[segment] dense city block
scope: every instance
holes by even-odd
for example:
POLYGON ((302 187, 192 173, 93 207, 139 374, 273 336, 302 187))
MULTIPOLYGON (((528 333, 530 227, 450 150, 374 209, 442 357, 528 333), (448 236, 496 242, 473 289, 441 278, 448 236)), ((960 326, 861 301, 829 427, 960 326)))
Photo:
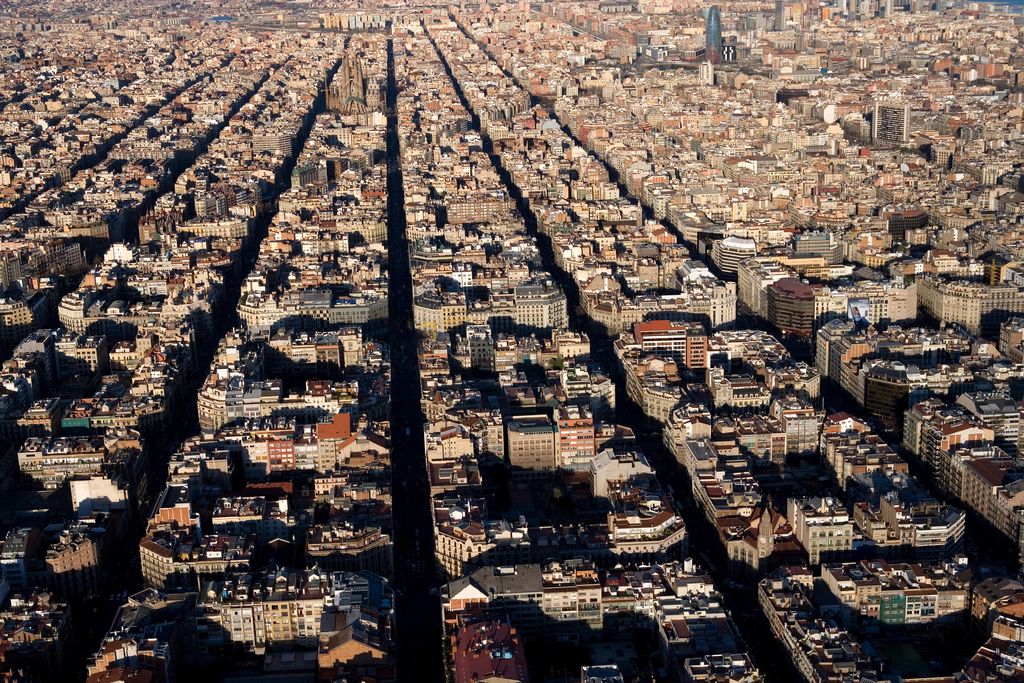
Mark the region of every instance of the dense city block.
POLYGON ((556 0, 532 3, 335 0, 0 0, 0 683, 421 683, 1022 683, 1024 674, 1024 20, 1020 1, 912 0, 556 0))

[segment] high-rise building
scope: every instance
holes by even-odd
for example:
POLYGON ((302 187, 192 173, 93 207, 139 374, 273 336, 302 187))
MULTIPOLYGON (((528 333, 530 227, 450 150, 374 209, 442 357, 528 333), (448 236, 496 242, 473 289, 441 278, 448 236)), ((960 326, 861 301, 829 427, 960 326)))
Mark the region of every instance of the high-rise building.
POLYGON ((918 209, 908 209, 890 214, 888 220, 888 229, 894 240, 902 242, 906 239, 906 231, 923 228, 927 226, 929 218, 925 211, 918 209))
POLYGON ((700 64, 699 71, 699 78, 701 83, 707 85, 714 85, 714 65, 709 61, 705 61, 700 64))
POLYGON ((1011 456, 1016 456, 1019 449, 1020 427, 1020 406, 1007 394, 996 392, 968 392, 958 397, 956 403, 965 408, 994 432, 994 444, 1011 456))
POLYGON ((910 122, 910 106, 908 102, 888 101, 876 101, 872 123, 872 138, 874 142, 897 145, 909 142, 910 122))
POLYGON ((706 54, 707 60, 713 64, 717 64, 721 63, 723 41, 722 37, 720 9, 716 6, 712 6, 708 12, 706 28, 706 54))
POLYGON ((556 458, 557 428, 546 415, 529 415, 516 417, 506 423, 506 447, 508 459, 513 468, 533 474, 554 470, 557 465, 556 458))
POLYGON ((690 369, 703 369, 707 367, 708 340, 706 332, 702 323, 694 321, 651 320, 636 323, 633 330, 634 340, 646 353, 663 353, 670 356, 690 369))
POLYGON ((844 557, 852 551, 853 543, 853 523, 841 501, 831 498, 816 497, 807 499, 790 498, 788 502, 787 515, 797 538, 808 553, 808 558, 811 565, 844 557))
POLYGON ((711 261, 726 275, 732 277, 736 275, 740 263, 749 258, 755 257, 757 253, 757 246, 755 241, 749 238, 736 236, 730 236, 713 243, 711 254, 711 261))
POLYGON ((774 27, 775 31, 783 31, 785 26, 784 7, 784 0, 775 0, 774 27))
POLYGON ((815 301, 820 285, 811 285, 794 278, 784 278, 769 286, 767 292, 767 316, 769 321, 785 334, 808 336, 813 335, 815 320, 815 301))

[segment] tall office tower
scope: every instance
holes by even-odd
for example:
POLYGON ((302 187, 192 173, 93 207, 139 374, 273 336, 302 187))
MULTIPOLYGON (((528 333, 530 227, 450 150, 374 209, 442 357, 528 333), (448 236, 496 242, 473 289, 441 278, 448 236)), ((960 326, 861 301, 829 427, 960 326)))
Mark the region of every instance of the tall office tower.
POLYGON ((845 17, 848 13, 849 9, 848 8, 848 0, 839 0, 839 12, 841 16, 845 17))
POLYGON ((774 31, 783 31, 785 26, 784 13, 784 0, 776 0, 775 2, 774 31))
POLYGON ((707 19, 706 32, 706 58, 713 64, 717 64, 721 63, 722 49, 723 41, 721 27, 721 15, 718 6, 712 6, 709 11, 707 19))
POLYGON ((879 143, 897 145, 909 142, 910 122, 910 106, 908 102, 891 101, 885 102, 876 100, 872 124, 872 138, 874 142, 879 143))
POLYGON ((884 5, 884 15, 886 19, 891 18, 894 10, 894 4, 893 0, 885 0, 884 5))

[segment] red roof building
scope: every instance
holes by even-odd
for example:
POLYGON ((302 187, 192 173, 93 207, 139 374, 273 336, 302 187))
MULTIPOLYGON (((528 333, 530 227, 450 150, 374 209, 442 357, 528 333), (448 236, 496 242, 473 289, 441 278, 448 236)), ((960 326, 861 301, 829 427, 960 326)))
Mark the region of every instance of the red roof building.
POLYGON ((455 677, 455 683, 477 683, 494 679, 505 682, 528 683, 527 663, 522 641, 516 630, 505 623, 489 621, 465 625, 452 636, 455 677))

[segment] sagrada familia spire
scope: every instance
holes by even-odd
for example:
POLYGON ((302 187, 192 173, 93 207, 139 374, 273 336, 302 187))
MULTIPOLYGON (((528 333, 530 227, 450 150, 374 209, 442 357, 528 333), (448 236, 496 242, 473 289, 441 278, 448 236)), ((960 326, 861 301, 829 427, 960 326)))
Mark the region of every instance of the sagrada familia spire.
POLYGON ((346 55, 339 71, 328 88, 327 99, 327 106, 329 110, 339 112, 343 114, 357 114, 364 113, 368 110, 366 96, 366 82, 361 61, 355 51, 349 51, 346 55))

